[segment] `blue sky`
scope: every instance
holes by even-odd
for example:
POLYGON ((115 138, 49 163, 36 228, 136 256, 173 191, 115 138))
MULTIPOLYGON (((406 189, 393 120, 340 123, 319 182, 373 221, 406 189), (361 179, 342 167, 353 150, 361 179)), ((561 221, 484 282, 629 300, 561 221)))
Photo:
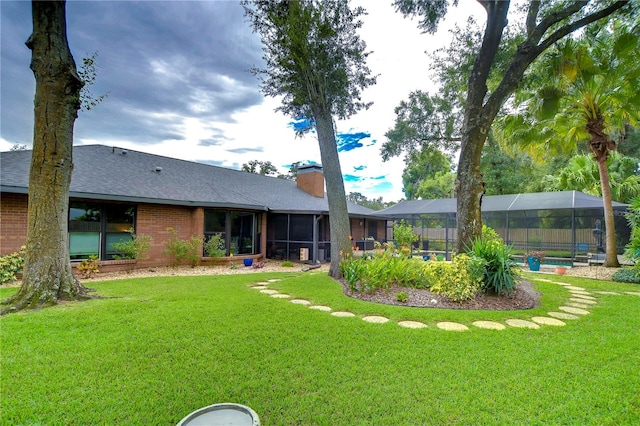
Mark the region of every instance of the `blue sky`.
MULTIPOLYGON (((284 173, 291 163, 299 161, 320 162, 318 145, 313 131, 300 139, 295 137, 296 120, 274 111, 281 100, 262 96, 257 78, 246 70, 263 63, 260 38, 252 33, 238 1, 67 1, 67 23, 69 43, 76 62, 97 51, 98 77, 92 93, 110 93, 103 103, 88 112, 80 112, 74 135, 75 145, 99 143, 233 168, 253 160, 270 161, 284 173)), ((385 132, 393 126, 395 116, 392 110, 413 90, 434 90, 430 77, 428 56, 424 53, 448 43, 448 30, 456 22, 463 25, 469 12, 482 17, 483 10, 474 0, 460 0, 460 5, 436 35, 422 35, 414 22, 395 13, 390 1, 360 2, 369 13, 359 34, 372 52, 368 63, 373 72, 379 75, 377 84, 363 92, 363 101, 373 101, 373 106, 348 120, 337 122, 338 148, 347 193, 359 192, 370 198, 382 197, 386 201, 396 201, 403 197, 401 178, 403 163, 401 157, 383 163, 380 154, 385 132)), ((24 44, 31 32, 31 3, 27 1, 2 1, 0 5, 0 151, 5 151, 15 144, 31 145, 33 129, 33 101, 35 82, 29 66, 30 52, 24 44)))

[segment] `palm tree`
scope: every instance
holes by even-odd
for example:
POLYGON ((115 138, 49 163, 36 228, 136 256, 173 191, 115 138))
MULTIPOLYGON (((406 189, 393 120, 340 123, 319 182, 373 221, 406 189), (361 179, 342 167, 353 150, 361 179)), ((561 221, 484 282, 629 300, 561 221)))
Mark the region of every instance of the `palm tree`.
MULTIPOLYGON (((598 166, 590 154, 573 156, 564 168, 560 169, 556 175, 545 176, 549 182, 547 190, 577 190, 598 197, 602 197, 601 184, 598 166)), ((639 169, 640 159, 626 156, 617 151, 612 151, 609 155, 607 162, 607 168, 611 187, 612 199, 617 202, 630 203, 633 198, 640 196, 640 180, 639 169)))
POLYGON ((640 62, 637 57, 638 39, 637 29, 630 29, 622 23, 615 22, 611 25, 588 29, 580 40, 569 39, 564 41, 532 67, 527 86, 516 94, 513 106, 517 112, 509 115, 497 122, 496 132, 501 143, 525 150, 535 159, 559 153, 575 152, 584 143, 597 164, 603 201, 606 236, 606 251, 605 266, 618 267, 611 188, 607 166, 607 159, 616 146, 615 138, 620 138, 624 133, 625 125, 633 125, 639 122, 638 107, 640 100, 640 62))

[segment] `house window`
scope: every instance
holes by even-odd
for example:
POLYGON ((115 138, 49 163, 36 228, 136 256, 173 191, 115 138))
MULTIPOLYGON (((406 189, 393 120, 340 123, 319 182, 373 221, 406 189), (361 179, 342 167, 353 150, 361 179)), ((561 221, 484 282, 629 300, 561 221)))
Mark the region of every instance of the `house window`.
POLYGON ((114 254, 118 254, 113 249, 113 244, 131 238, 130 230, 134 228, 136 207, 128 205, 106 205, 95 203, 71 202, 69 210, 69 243, 70 259, 75 260, 84 259, 95 256, 103 260, 113 259, 114 254))
POLYGON ((259 253, 259 242, 256 234, 258 227, 258 218, 256 214, 252 212, 238 211, 214 210, 205 210, 205 222, 204 231, 206 240, 215 235, 221 235, 225 243, 226 255, 251 254, 259 253))

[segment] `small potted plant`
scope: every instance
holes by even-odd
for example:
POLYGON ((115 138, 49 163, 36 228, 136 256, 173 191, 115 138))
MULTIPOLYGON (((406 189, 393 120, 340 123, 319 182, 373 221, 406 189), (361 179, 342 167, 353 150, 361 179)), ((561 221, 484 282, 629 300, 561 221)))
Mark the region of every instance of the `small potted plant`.
POLYGON ((541 262, 545 258, 545 253, 542 251, 533 251, 524 254, 524 260, 528 265, 531 271, 539 271, 541 262))

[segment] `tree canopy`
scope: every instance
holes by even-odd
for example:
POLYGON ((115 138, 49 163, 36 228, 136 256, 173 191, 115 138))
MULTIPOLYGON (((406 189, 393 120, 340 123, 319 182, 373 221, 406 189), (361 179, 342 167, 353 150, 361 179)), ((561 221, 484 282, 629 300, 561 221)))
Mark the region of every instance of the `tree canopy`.
MULTIPOLYGON (((533 77, 526 80, 527 84, 516 92, 514 103, 515 113, 508 115, 497 122, 504 143, 517 146, 535 156, 535 153, 560 153, 575 152, 583 144, 594 158, 598 173, 600 193, 603 199, 605 224, 607 232, 607 249, 605 266, 618 266, 610 177, 607 160, 625 134, 629 125, 637 125, 640 120, 640 64, 637 57, 638 41, 637 31, 628 27, 627 22, 613 21, 608 25, 594 25, 586 30, 581 37, 562 40, 540 57, 530 70, 533 77)), ((628 188, 628 182, 616 188, 628 188)), ((587 176, 584 170, 580 174, 583 179, 587 176)))
MULTIPOLYGON (((481 235, 482 226, 481 207, 485 186, 480 166, 483 148, 493 123, 506 101, 520 84, 527 69, 541 54, 556 43, 579 29, 615 13, 626 6, 628 2, 616 1, 604 1, 596 3, 567 1, 551 2, 530 1, 511 21, 506 20, 510 5, 509 1, 479 1, 487 13, 486 25, 479 41, 471 33, 467 38, 468 42, 457 54, 442 58, 443 73, 438 75, 441 81, 451 81, 455 84, 443 84, 441 91, 446 100, 464 93, 464 101, 461 105, 463 116, 461 130, 460 159, 458 164, 456 186, 458 225, 457 250, 463 253, 473 240, 481 235), (461 75, 467 78, 465 85, 456 84, 461 75)), ((397 10, 407 16, 420 18, 419 27, 430 34, 436 31, 438 22, 447 14, 449 2, 442 0, 396 0, 394 4, 397 10)))

